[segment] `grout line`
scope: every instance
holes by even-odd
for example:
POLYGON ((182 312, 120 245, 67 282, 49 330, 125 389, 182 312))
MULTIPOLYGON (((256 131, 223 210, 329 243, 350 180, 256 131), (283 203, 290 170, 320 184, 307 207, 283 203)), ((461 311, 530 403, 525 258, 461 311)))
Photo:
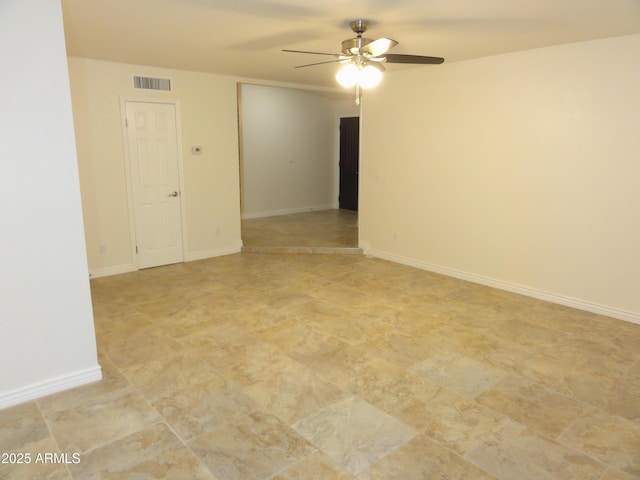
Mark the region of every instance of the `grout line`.
MULTIPOLYGON (((38 400, 35 401, 36 405, 41 416, 43 421, 44 421, 50 436, 54 443, 59 453, 66 453, 68 452, 63 452, 57 439, 53 433, 51 426, 48 420, 43 412, 38 400)), ((64 462, 64 466, 69 475, 71 479, 75 478, 70 470, 68 465, 64 462)))

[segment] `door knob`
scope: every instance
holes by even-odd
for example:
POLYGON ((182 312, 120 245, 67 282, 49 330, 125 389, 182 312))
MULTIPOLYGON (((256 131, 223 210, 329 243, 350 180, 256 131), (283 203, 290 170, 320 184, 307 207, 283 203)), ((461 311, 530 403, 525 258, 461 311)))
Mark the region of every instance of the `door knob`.
POLYGON ((177 191, 175 191, 171 193, 167 196, 172 197, 177 197, 179 195, 177 191))

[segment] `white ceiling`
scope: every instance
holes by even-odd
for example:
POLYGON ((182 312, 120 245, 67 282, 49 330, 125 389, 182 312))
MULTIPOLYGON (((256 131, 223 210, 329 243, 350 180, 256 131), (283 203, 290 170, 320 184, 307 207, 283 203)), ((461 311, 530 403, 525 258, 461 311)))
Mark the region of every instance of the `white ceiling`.
MULTIPOLYGON (((295 65, 324 61, 330 57, 281 52, 289 49, 339 53, 342 40, 355 36, 347 24, 352 20, 362 18, 373 22, 365 37, 374 39, 383 36, 397 40, 399 44, 392 53, 440 56, 451 62, 521 50, 594 39, 640 33, 640 0, 143 0, 62 0, 68 55, 128 63, 234 75, 280 82, 334 87, 337 66, 330 64, 294 70, 295 65)), ((409 68, 439 68, 433 65, 419 66, 387 65, 387 71, 409 68)))

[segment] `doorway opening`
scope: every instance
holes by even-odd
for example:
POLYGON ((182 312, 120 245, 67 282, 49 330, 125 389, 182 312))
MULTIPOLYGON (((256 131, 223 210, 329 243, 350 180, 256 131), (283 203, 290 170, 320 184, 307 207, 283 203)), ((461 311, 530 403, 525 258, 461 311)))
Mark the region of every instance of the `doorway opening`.
POLYGON ((360 121, 360 117, 346 117, 340 119, 340 155, 339 166, 340 170, 339 181, 339 208, 358 212, 359 172, 359 143, 360 121))
MULTIPOLYGON (((291 88, 241 84, 238 89, 240 176, 243 251, 260 251, 266 248, 345 248, 358 249, 357 203, 344 209, 341 200, 341 118, 358 118, 359 112, 349 95, 291 88)), ((354 194, 357 200, 357 186, 354 194)))

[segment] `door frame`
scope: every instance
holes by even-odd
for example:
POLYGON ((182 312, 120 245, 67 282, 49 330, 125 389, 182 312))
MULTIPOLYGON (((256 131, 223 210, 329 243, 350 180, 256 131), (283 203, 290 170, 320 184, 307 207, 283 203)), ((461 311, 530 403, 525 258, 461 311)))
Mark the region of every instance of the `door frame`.
POLYGON ((127 128, 126 123, 126 104, 130 102, 135 103, 144 103, 169 104, 174 106, 176 119, 176 131, 177 153, 180 194, 179 198, 180 202, 181 227, 182 245, 182 257, 184 262, 186 258, 187 232, 185 221, 186 220, 184 174, 181 123, 180 101, 176 99, 164 99, 149 97, 142 97, 120 96, 120 119, 124 164, 127 199, 127 204, 129 220, 129 237, 131 258, 133 259, 132 263, 136 270, 140 270, 136 248, 137 239, 136 235, 135 214, 133 200, 133 183, 131 177, 131 161, 129 153, 129 145, 127 128))

